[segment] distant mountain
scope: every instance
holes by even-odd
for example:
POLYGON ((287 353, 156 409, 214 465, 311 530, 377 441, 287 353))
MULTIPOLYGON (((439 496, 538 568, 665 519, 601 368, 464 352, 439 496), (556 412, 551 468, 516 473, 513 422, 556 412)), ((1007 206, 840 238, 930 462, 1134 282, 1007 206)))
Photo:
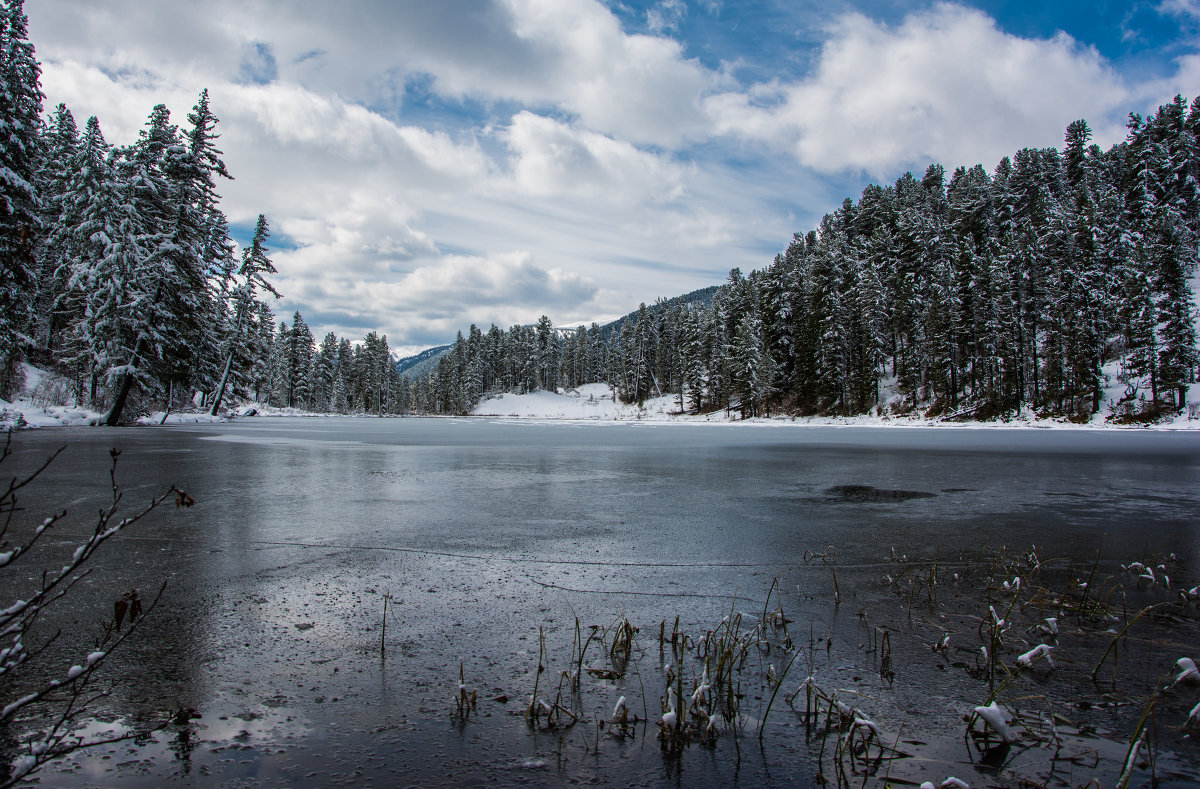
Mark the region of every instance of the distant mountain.
MULTIPOLYGON (((655 313, 661 308, 670 308, 680 305, 695 305, 707 307, 712 305, 714 296, 721 286, 714 285, 658 302, 646 306, 651 313, 655 313)), ((611 337, 620 333, 626 321, 635 319, 638 311, 634 310, 626 315, 600 327, 601 336, 606 341, 611 337)))
POLYGON ((433 369, 439 359, 454 346, 448 344, 427 349, 415 355, 400 359, 395 362, 396 369, 399 374, 414 378, 426 374, 433 369))
MULTIPOLYGON (((397 371, 401 374, 413 379, 433 372, 442 356, 452 349, 453 345, 442 345, 425 350, 415 355, 395 361, 397 371)), ((690 305, 711 306, 715 294, 721 286, 713 285, 646 306, 652 313, 661 308, 669 308, 679 305, 690 305)), ((600 327, 601 337, 606 341, 615 334, 619 334, 625 322, 636 317, 637 309, 630 313, 600 327)), ((557 327, 560 334, 570 333, 575 327, 557 327)))

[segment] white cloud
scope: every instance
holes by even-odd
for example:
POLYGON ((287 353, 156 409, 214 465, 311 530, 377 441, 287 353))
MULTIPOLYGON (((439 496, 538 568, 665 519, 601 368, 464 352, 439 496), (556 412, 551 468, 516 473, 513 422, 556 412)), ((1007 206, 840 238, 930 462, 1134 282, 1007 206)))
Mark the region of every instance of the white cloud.
POLYGON ((655 33, 660 33, 667 30, 677 30, 680 24, 687 15, 687 7, 684 0, 663 0, 655 6, 647 10, 646 15, 648 28, 655 33))
MULTIPOLYGON (((68 43, 80 59, 114 72, 151 63, 162 74, 195 67, 223 81, 261 83, 284 79, 320 93, 331 92, 368 106, 401 103, 406 79, 427 74, 439 95, 453 98, 519 102, 534 107, 559 107, 577 116, 587 128, 638 143, 673 145, 686 138, 703 136, 706 123, 699 101, 720 79, 683 55, 681 44, 667 37, 625 34, 615 16, 597 0, 442 0, 436 3, 398 3, 376 0, 332 4, 319 0, 296 0, 286 3, 248 3, 220 0, 197 4, 157 2, 150 12, 132 0, 95 3, 76 0, 40 0, 31 10, 36 38, 52 49, 68 43)), ((670 9, 677 0, 668 0, 662 8, 670 9)))
POLYGON ((491 162, 473 141, 457 142, 444 132, 431 131, 415 126, 400 126, 374 112, 336 97, 318 94, 294 84, 277 85, 231 86, 214 94, 214 99, 224 99, 229 107, 225 114, 236 120, 242 133, 256 139, 261 135, 280 145, 318 149, 331 161, 352 161, 369 164, 374 170, 398 168, 393 174, 411 177, 420 173, 422 183, 431 179, 475 179, 485 175, 491 162))
MULTIPOLYGON (((655 4, 646 22, 658 35, 628 35, 612 12, 596 0, 346 0, 282 0, 136 3, 132 0, 38 0, 27 4, 50 105, 65 100, 80 121, 96 113, 110 142, 132 143, 154 104, 166 103, 180 124, 202 88, 209 88, 226 161, 237 181, 220 184, 225 211, 242 228, 263 211, 271 223, 285 316, 299 309, 320 335, 330 328, 351 339, 377 328, 398 345, 443 342, 471 322, 526 323, 544 312, 561 324, 613 318, 639 303, 717 282, 729 268, 764 266, 777 248, 857 189, 859 167, 890 181, 901 167, 993 161, 1023 145, 1059 144, 1066 122, 1087 116, 1103 144, 1123 135, 1123 115, 1200 84, 1200 55, 1184 55, 1170 78, 1127 85, 1099 55, 1066 37, 1029 41, 1005 34, 981 12, 941 4, 890 27, 858 15, 840 18, 803 79, 744 85, 736 75, 753 72, 727 63, 711 71, 687 56, 677 36, 686 7, 675 0, 655 4)), ((1196 0, 1166 0, 1164 12, 1187 14, 1196 0)), ((733 18, 718 2, 707 2, 707 12, 733 18)))
POLYGON ((737 229, 727 212, 717 213, 704 207, 688 212, 668 212, 647 222, 634 222, 630 229, 642 237, 662 239, 682 250, 691 251, 721 247, 735 241, 737 229))
POLYGON ((397 301, 407 307, 431 312, 448 311, 454 314, 464 299, 470 299, 481 305, 511 307, 536 308, 556 304, 575 306, 592 298, 597 290, 595 284, 587 278, 560 268, 544 269, 534 264, 532 255, 527 251, 515 251, 487 256, 447 256, 436 265, 419 268, 409 273, 396 287, 397 301))
POLYGON ((390 281, 345 277, 334 271, 315 272, 298 281, 295 297, 307 307, 306 315, 318 315, 337 333, 352 337, 360 336, 367 330, 384 326, 394 342, 421 342, 431 344, 450 339, 472 321, 485 327, 491 322, 504 327, 517 323, 528 323, 544 312, 560 318, 590 315, 599 288, 590 278, 559 268, 544 268, 536 265, 529 251, 511 251, 482 256, 443 256, 390 281), (471 304, 471 314, 464 321, 463 304, 471 304))
POLYGON ((926 12, 910 15, 895 29, 855 13, 841 18, 832 30, 813 75, 797 83, 764 85, 744 93, 727 93, 708 99, 709 111, 722 132, 763 140, 790 149, 803 165, 825 172, 859 168, 883 177, 908 164, 936 159, 950 166, 980 162, 990 165, 1021 146, 1060 144, 1063 130, 1072 119, 1088 117, 1102 142, 1120 138, 1119 116, 1135 98, 1117 73, 1095 52, 1061 33, 1050 39, 1023 39, 1001 31, 993 19, 979 11, 941 3, 926 12))
POLYGON ((1188 17, 1195 20, 1200 20, 1200 0, 1163 0, 1157 7, 1160 13, 1182 17, 1188 17))
MULTIPOLYGON (((682 46, 671 38, 625 34, 609 10, 593 0, 504 0, 514 19, 514 33, 538 55, 536 73, 509 75, 488 83, 493 93, 532 103, 551 102, 576 114, 583 126, 637 143, 674 145, 686 139, 704 136, 706 123, 699 104, 703 95, 717 85, 717 77, 695 61, 684 59, 682 46)), ((439 81, 451 87, 454 82, 439 75, 439 81)))
POLYGON ((685 169, 658 155, 642 151, 626 141, 618 140, 596 133, 577 129, 558 121, 523 111, 515 116, 502 135, 513 155, 511 166, 516 187, 526 194, 538 196, 578 195, 625 204, 676 199, 682 195, 685 169))

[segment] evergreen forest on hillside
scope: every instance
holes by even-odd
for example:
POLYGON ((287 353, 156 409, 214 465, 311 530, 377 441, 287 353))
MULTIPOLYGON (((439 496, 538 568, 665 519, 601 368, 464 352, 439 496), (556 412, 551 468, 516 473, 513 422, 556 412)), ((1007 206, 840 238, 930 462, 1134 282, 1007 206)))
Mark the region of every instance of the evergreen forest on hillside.
POLYGON ((556 328, 546 315, 533 324, 462 331, 430 373, 401 375, 386 338, 372 331, 357 344, 328 332, 319 345, 301 314, 277 324, 272 311, 267 219, 260 215, 250 245, 238 254, 217 194, 219 181, 231 178, 217 147, 217 120, 204 91, 181 127, 162 104, 153 108, 138 140, 125 146, 107 143, 95 116, 79 127, 65 104, 44 117, 39 69, 20 0, 8 1, 0 25, 0 398, 10 398, 20 385, 22 360, 52 369, 70 383, 63 397, 105 413, 110 425, 155 408, 205 408, 215 414, 232 397, 315 412, 466 414, 487 395, 608 382, 626 403, 673 394, 684 412, 736 409, 743 415, 902 413, 990 419, 1027 410, 1075 419, 1097 413, 1114 377, 1124 386, 1114 415, 1147 420, 1185 407, 1187 386, 1197 378, 1196 311, 1191 282, 1200 245, 1200 102, 1177 97, 1146 118, 1131 113, 1126 140, 1103 151, 1084 120, 1068 125, 1063 150, 1023 148, 988 172, 979 164, 947 173, 939 163, 887 186, 872 185, 792 241, 768 266, 745 275, 735 268, 721 287, 647 306, 608 326, 556 328))
POLYGON ((1126 140, 1106 150, 1090 143, 1091 131, 1083 119, 1068 125, 1063 150, 1023 148, 988 172, 980 165, 956 168, 947 181, 943 166, 932 163, 919 180, 908 172, 890 186, 868 185, 857 203, 849 199, 805 235, 798 234, 771 264, 746 276, 735 268, 708 307, 680 304, 645 305, 605 342, 597 326, 558 337, 545 317, 534 327, 468 332, 421 390, 431 411, 462 412, 485 394, 609 381, 628 403, 674 392, 688 411, 736 407, 747 417, 778 409, 793 413, 858 414, 880 409, 964 418, 990 418, 1029 409, 1048 415, 1083 417, 1100 411, 1107 367, 1125 387, 1115 415, 1145 420, 1185 406, 1187 385, 1197 379, 1196 312, 1191 283, 1200 242, 1200 102, 1177 97, 1146 119, 1131 113, 1126 140))

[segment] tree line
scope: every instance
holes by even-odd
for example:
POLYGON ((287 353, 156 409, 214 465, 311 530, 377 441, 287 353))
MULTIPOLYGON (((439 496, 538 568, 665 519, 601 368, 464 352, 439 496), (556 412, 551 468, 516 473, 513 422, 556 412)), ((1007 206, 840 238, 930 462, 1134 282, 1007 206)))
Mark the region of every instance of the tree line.
POLYGON ((437 411, 427 400, 428 381, 411 382, 397 374, 386 336, 370 332, 357 344, 328 332, 318 346, 300 312, 277 324, 267 297, 279 295, 268 277, 277 272, 269 256, 267 219, 259 215, 251 243, 238 254, 219 201, 218 182, 232 178, 216 145, 218 120, 204 90, 182 126, 173 123, 167 106, 154 106, 136 143, 112 146, 94 116, 80 130, 71 111, 62 103, 44 118, 39 67, 21 0, 2 0, 0 12, 0 398, 10 399, 20 386, 21 360, 52 367, 69 381, 73 403, 102 411, 107 425, 154 408, 204 408, 216 415, 229 394, 278 407, 338 413, 406 413, 414 410, 437 411))
POLYGON ((1190 104, 1180 95, 1146 118, 1131 113, 1125 140, 1105 150, 1091 143, 1091 130, 1084 119, 1068 125, 1063 150, 1024 148, 989 172, 980 165, 956 168, 947 180, 943 166, 932 163, 920 179, 908 172, 890 186, 870 185, 805 235, 797 234, 769 266, 745 275, 735 268, 710 305, 645 305, 606 337, 599 327, 556 335, 545 317, 535 326, 461 334, 414 402, 430 411, 465 412, 488 393, 607 381, 628 403, 673 393, 684 410, 735 409, 750 417, 775 408, 794 413, 860 414, 878 409, 983 419, 1030 409, 1044 414, 1084 418, 1100 410, 1108 369, 1124 387, 1115 412, 1129 418, 1148 418, 1183 407, 1188 384, 1197 380, 1196 311, 1191 285, 1200 243, 1200 98, 1190 104))
POLYGON ((216 411, 227 391, 244 392, 261 349, 261 324, 274 322, 260 295, 277 293, 266 277, 275 272, 264 243, 269 233, 265 217, 259 216, 252 243, 237 257, 226 217, 219 207, 218 180, 231 178, 215 144, 217 120, 203 91, 181 129, 164 105, 154 107, 136 143, 111 146, 94 116, 80 130, 69 108, 61 104, 43 120, 40 73, 21 0, 10 0, 0 7, 0 267, 0 397, 9 398, 19 384, 19 361, 26 359, 53 367, 69 378, 75 402, 105 411, 105 424, 118 424, 131 400, 155 400, 168 406, 190 400, 216 411))
POLYGON ((942 165, 931 164, 920 179, 908 172, 890 186, 871 185, 790 243, 767 267, 744 275, 736 268, 709 301, 663 300, 611 325, 557 329, 545 315, 534 325, 467 329, 428 375, 399 375, 385 337, 371 332, 358 344, 328 333, 319 345, 300 314, 276 324, 266 219, 260 215, 250 245, 237 253, 216 185, 231 177, 216 146, 218 122, 203 91, 181 127, 163 104, 154 107, 136 143, 110 146, 94 116, 80 129, 64 104, 43 119, 40 73, 21 0, 0 0, 0 397, 11 398, 23 359, 50 365, 68 378, 75 402, 104 411, 106 423, 116 424, 127 410, 198 405, 216 414, 229 394, 273 405, 345 413, 464 413, 489 394, 607 383, 628 403, 671 393, 686 412, 734 408, 747 417, 769 412, 854 414, 883 409, 985 418, 1026 410, 1082 418, 1100 410, 1109 372, 1123 385, 1120 413, 1144 418, 1184 406, 1187 386, 1198 374, 1192 278, 1200 242, 1200 102, 1177 97, 1146 118, 1131 113, 1126 140, 1102 151, 1084 120, 1068 125, 1063 150, 1024 148, 989 172, 980 165, 956 168, 948 179, 942 165))

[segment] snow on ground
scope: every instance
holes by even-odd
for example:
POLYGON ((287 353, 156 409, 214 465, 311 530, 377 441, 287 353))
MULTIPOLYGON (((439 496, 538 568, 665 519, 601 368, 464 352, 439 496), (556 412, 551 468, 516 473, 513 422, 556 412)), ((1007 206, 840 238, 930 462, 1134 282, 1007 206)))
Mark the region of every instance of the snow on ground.
MULTIPOLYGON (((636 421, 662 423, 732 423, 756 425, 794 424, 798 425, 920 427, 936 425, 946 427, 997 427, 1135 429, 1145 429, 1144 426, 1119 426, 1107 421, 1108 411, 1104 408, 1084 425, 1061 420, 1039 418, 1028 410, 1007 421, 979 422, 948 422, 916 416, 895 416, 877 412, 851 417, 808 417, 776 416, 742 420, 738 411, 720 411, 704 414, 681 414, 678 395, 647 399, 642 407, 613 400, 613 390, 606 384, 590 384, 571 390, 541 391, 525 394, 502 394, 486 399, 473 409, 472 415, 526 419, 608 421, 636 421)), ((1153 425, 1149 429, 1182 430, 1200 430, 1200 418, 1189 418, 1186 412, 1153 425)), ((1189 403, 1200 388, 1195 386, 1189 396, 1189 403)))
POLYGON ((0 400, 0 430, 19 427, 99 425, 102 415, 94 411, 60 404, 69 401, 67 383, 59 377, 22 362, 25 381, 22 389, 12 402, 0 400))
MULTIPOLYGON (((1039 418, 1029 410, 1005 421, 981 422, 948 422, 916 416, 897 416, 877 411, 853 417, 808 417, 774 416, 742 420, 737 410, 697 414, 681 414, 678 394, 649 399, 642 405, 621 403, 607 384, 593 384, 556 392, 541 391, 525 394, 501 394, 488 398, 474 408, 471 415, 536 420, 581 420, 601 422, 703 423, 758 425, 868 426, 917 427, 927 426, 1068 428, 1147 429, 1143 425, 1121 426, 1109 422, 1110 404, 1123 395, 1125 386, 1116 383, 1105 390, 1105 406, 1085 424, 1039 418)), ((0 432, 6 428, 99 425, 103 417, 100 412, 59 404, 71 401, 65 379, 24 363, 25 385, 12 403, 0 399, 0 432)), ((202 412, 155 413, 135 420, 140 425, 225 423, 229 416, 323 416, 302 410, 251 403, 232 408, 226 415, 214 417, 202 412)), ((1200 409, 1194 408, 1152 425, 1148 429, 1171 430, 1200 430, 1200 409)), ((1191 387, 1187 401, 1194 404, 1200 397, 1200 383, 1191 387)), ((886 381, 883 389, 886 397, 889 388, 886 381)), ((1107 370, 1113 380, 1116 372, 1107 370)))
POLYGON ((624 420, 656 418, 669 420, 670 414, 679 412, 678 399, 669 397, 657 398, 646 401, 642 409, 635 404, 626 404, 614 399, 612 390, 607 384, 588 384, 575 389, 554 393, 542 390, 526 394, 500 394, 483 401, 471 413, 475 415, 540 418, 546 419, 624 420))
MULTIPOLYGON (((0 430, 27 427, 31 428, 100 425, 104 415, 90 409, 61 404, 71 402, 69 383, 60 376, 22 362, 24 385, 12 402, 0 400, 0 430)), ((166 416, 165 424, 226 422, 225 417, 212 417, 205 413, 172 413, 166 416)), ((159 412, 136 419, 136 424, 145 425, 164 424, 164 414, 159 412)))
POLYGON ((221 416, 212 416, 207 413, 183 412, 174 412, 167 414, 160 411, 137 419, 134 424, 143 425, 180 424, 206 424, 227 422, 228 418, 221 416))

